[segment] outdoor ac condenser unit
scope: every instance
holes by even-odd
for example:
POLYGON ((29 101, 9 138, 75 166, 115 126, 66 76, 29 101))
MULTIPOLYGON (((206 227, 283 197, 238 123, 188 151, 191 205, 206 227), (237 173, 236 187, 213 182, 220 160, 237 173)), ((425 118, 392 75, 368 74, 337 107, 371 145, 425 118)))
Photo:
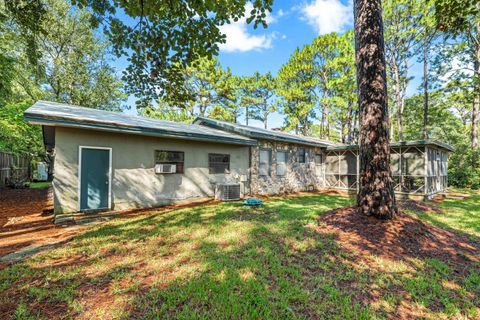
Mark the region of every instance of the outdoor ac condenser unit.
POLYGON ((155 173, 159 173, 157 174, 164 173, 176 173, 176 165, 174 164, 156 164, 155 167, 155 173))
POLYGON ((239 200, 240 198, 240 184, 237 184, 232 183, 228 184, 218 184, 216 188, 216 192, 215 197, 218 200, 224 201, 228 201, 239 200))

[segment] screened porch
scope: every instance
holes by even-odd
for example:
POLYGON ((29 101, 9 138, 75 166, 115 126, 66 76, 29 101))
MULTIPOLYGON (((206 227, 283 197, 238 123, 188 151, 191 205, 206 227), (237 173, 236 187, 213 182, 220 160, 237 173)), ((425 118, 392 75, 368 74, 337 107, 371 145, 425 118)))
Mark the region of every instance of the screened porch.
MULTIPOLYGON (((448 153, 454 150, 451 147, 442 143, 431 141, 417 141, 409 142, 395 143, 391 144, 391 166, 394 183, 395 192, 401 194, 410 194, 423 195, 428 197, 436 193, 446 191, 448 180, 448 153)), ((358 146, 336 146, 327 148, 325 160, 325 187, 329 188, 349 190, 358 190, 359 184, 359 167, 358 146)))

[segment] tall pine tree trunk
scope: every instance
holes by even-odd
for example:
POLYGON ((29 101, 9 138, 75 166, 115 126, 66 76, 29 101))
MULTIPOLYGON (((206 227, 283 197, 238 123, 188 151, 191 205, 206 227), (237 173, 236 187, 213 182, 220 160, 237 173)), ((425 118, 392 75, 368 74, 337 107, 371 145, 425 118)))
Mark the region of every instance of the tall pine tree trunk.
MULTIPOLYGON (((478 38, 475 46, 474 69, 474 90, 473 88, 474 97, 472 113, 471 145, 475 154, 474 158, 474 162, 476 165, 476 154, 479 148, 478 143, 478 124, 480 113, 480 44, 478 38)), ((480 21, 477 25, 477 36, 480 35, 480 21)))
POLYGON ((349 100, 348 103, 348 107, 347 126, 347 136, 346 141, 347 143, 351 143, 352 141, 352 131, 353 113, 353 109, 351 104, 349 100))
POLYGON ((398 66, 395 60, 394 65, 394 72, 395 84, 394 88, 395 94, 395 105, 397 113, 397 127, 398 141, 402 141, 403 139, 403 133, 402 112, 401 102, 402 104, 401 93, 401 88, 399 70, 398 66))
POLYGON ((328 141, 330 138, 330 131, 329 114, 330 110, 329 109, 329 97, 330 92, 327 83, 327 76, 325 71, 323 71, 323 75, 322 75, 325 88, 324 87, 325 92, 326 102, 324 107, 325 117, 325 137, 328 141))
POLYGON ((423 48, 423 81, 424 99, 424 103, 423 126, 423 138, 427 141, 429 137, 428 134, 428 112, 429 104, 428 81, 428 50, 429 42, 425 41, 423 48))
POLYGON ((268 129, 268 107, 267 100, 268 99, 264 98, 263 105, 263 119, 264 129, 268 129))
POLYGON ((390 166, 390 145, 389 141, 385 54, 384 49, 382 12, 380 0, 355 0, 354 10, 355 20, 355 34, 358 98, 360 118, 360 189, 357 198, 358 209, 360 213, 374 216, 381 219, 392 219, 397 211, 390 166))
MULTIPOLYGON (((478 142, 478 124, 480 113, 480 83, 479 74, 475 74, 474 83, 474 96, 472 114, 471 142, 472 149, 475 153, 478 152, 479 147, 478 142)), ((480 72, 480 62, 475 60, 475 69, 477 73, 480 72)), ((480 53, 479 51, 478 56, 480 60, 480 53)))

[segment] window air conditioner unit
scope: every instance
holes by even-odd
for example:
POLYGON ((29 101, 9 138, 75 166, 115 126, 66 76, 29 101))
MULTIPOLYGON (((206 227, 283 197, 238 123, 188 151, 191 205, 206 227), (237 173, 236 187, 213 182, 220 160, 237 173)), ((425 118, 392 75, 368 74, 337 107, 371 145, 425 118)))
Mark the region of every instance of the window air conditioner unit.
POLYGON ((155 173, 159 173, 157 174, 164 173, 176 173, 176 165, 174 164, 156 164, 155 167, 155 173))
POLYGON ((224 201, 228 201, 239 200, 240 198, 240 184, 218 184, 216 188, 215 198, 218 200, 224 201))

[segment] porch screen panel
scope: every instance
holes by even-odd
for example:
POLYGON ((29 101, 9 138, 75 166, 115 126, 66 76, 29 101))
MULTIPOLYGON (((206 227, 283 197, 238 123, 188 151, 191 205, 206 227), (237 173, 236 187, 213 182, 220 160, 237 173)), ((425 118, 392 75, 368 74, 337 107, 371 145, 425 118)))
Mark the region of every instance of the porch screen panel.
POLYGON ((338 174, 338 156, 334 154, 327 154, 326 159, 326 173, 331 174, 338 174))
POLYGON ((339 158, 337 154, 335 153, 330 153, 326 155, 325 166, 325 178, 326 186, 329 187, 336 187, 339 182, 339 158))
MULTIPOLYGON (((402 149, 402 176, 401 191, 411 193, 424 193, 425 187, 425 180, 424 176, 426 175, 425 168, 425 156, 422 151, 416 148, 411 147, 406 149, 402 149)), ((427 155, 428 158, 428 152, 427 155)))
POLYGON ((410 176, 419 176, 424 175, 424 156, 420 150, 413 148, 409 148, 403 152, 402 159, 402 170, 403 175, 410 176))
POLYGON ((356 188, 356 177, 357 171, 356 156, 352 152, 348 151, 343 154, 339 156, 339 173, 340 187, 343 188, 353 189, 356 188))
POLYGON ((394 151, 392 150, 390 158, 390 164, 392 172, 392 175, 399 175, 401 174, 400 161, 400 154, 396 152, 397 150, 394 151))

